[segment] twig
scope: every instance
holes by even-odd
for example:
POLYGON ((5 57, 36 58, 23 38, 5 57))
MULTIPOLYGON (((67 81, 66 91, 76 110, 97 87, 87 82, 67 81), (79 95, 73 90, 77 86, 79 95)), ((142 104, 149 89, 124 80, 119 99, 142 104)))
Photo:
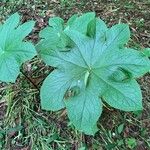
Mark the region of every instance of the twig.
POLYGON ((40 90, 36 84, 22 71, 20 71, 26 78, 40 93, 40 90))

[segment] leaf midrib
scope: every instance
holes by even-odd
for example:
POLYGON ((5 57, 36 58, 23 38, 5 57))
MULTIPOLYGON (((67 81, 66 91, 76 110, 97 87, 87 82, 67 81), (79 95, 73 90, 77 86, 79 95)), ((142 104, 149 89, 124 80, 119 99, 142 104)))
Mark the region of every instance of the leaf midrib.
POLYGON ((50 55, 46 53, 41 54, 44 55, 50 56, 54 58, 57 58, 64 61, 68 63, 70 63, 78 67, 85 69, 87 69, 87 68, 74 63, 63 58, 57 55, 50 55))

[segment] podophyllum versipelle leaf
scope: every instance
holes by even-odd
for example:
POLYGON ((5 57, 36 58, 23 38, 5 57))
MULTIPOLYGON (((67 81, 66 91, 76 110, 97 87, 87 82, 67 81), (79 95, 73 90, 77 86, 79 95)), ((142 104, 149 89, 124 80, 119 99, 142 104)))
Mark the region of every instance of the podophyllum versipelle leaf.
MULTIPOLYGON (((37 48, 41 56, 47 64, 56 68, 46 79, 43 84, 41 90, 41 104, 43 109, 55 111, 66 107, 70 120, 78 130, 82 131, 87 134, 93 135, 97 130, 96 123, 100 116, 102 111, 102 100, 109 104, 111 106, 118 109, 126 111, 136 111, 142 109, 142 97, 140 88, 135 79, 143 75, 150 70, 150 62, 148 58, 139 51, 129 48, 124 47, 130 38, 130 33, 128 25, 124 24, 119 24, 115 25, 110 28, 107 28, 105 23, 100 19, 95 17, 95 13, 87 13, 80 17, 74 15, 65 25, 61 18, 53 18, 53 24, 46 28, 41 33, 41 40, 37 46, 37 48), (62 47, 59 42, 64 40, 66 42, 62 47), (64 34, 65 39, 61 40, 61 34, 64 34)), ((51 22, 51 18, 49 22, 51 22)))
POLYGON ((25 23, 21 25, 19 25, 20 21, 20 17, 18 13, 15 13, 8 18, 3 25, 0 26, 0 81, 7 82, 15 82, 16 79, 19 73, 19 68, 23 62, 24 62, 32 58, 36 55, 36 51, 35 48, 32 43, 24 41, 23 40, 32 30, 34 26, 35 22, 34 21, 30 21, 25 23))

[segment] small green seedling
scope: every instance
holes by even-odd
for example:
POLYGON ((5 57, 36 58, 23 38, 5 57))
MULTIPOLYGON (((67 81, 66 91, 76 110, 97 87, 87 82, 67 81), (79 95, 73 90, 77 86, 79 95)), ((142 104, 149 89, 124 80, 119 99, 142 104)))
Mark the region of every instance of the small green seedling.
POLYGON ((8 18, 4 24, 0 25, 0 81, 5 82, 15 82, 16 79, 20 71, 20 68, 21 64, 28 60, 32 58, 36 55, 36 51, 34 46, 32 43, 24 41, 23 40, 32 30, 34 26, 35 22, 34 21, 30 21, 25 23, 21 25, 19 25, 20 21, 20 17, 18 13, 15 13, 8 18))
POLYGON ((56 111, 66 107, 68 115, 71 121, 77 129, 85 133, 93 136, 98 129, 96 123, 101 115, 104 101, 114 108, 126 111, 133 111, 142 110, 142 96, 140 87, 135 79, 142 76, 150 70, 150 61, 147 56, 143 55, 142 52, 124 46, 130 40, 130 34, 129 25, 120 23, 115 25, 108 29, 106 25, 101 19, 95 17, 95 13, 92 12, 84 14, 81 16, 75 15, 70 18, 66 24, 61 18, 57 17, 51 18, 49 21, 49 26, 40 32, 41 41, 38 43, 37 48, 41 57, 45 62, 47 64, 56 68, 45 80, 41 88, 41 104, 43 109, 48 110, 56 111), (78 92, 73 92, 76 94, 65 94, 72 89, 77 89, 78 86, 78 92))

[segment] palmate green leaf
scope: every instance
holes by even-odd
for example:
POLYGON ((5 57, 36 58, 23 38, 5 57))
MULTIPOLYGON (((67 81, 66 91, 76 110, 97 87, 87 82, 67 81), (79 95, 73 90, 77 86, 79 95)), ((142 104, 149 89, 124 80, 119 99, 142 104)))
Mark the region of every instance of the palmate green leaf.
POLYGON ((8 18, 4 24, 0 26, 0 81, 7 82, 15 82, 20 70, 19 68, 23 62, 24 62, 32 58, 36 55, 36 51, 35 48, 32 43, 26 42, 23 41, 24 38, 31 32, 33 28, 35 23, 34 21, 30 21, 25 23, 21 25, 19 25, 20 19, 20 17, 18 13, 15 13, 8 18))
MULTIPOLYGON (((37 46, 41 56, 47 64, 57 68, 55 70, 52 74, 51 73, 42 85, 41 96, 41 100, 42 108, 48 110, 57 110, 66 107, 70 120, 78 130, 82 131, 87 134, 93 135, 97 130, 96 123, 102 111, 102 99, 111 106, 118 109, 126 111, 134 111, 142 109, 142 97, 139 85, 135 80, 135 78, 140 77, 150 70, 150 62, 148 58, 139 51, 129 48, 124 47, 130 38, 130 33, 128 25, 124 24, 118 24, 110 28, 107 28, 105 23, 100 19, 94 17, 88 22, 77 23, 77 16, 73 16, 67 23, 70 27, 64 28, 63 32, 72 44, 72 46, 68 47, 62 47, 59 44, 55 43, 51 45, 46 44, 51 37, 53 41, 51 34, 52 33, 49 29, 49 36, 44 30, 41 33, 45 32, 45 37, 43 34, 43 38, 37 46), (82 29, 83 25, 86 31, 83 32, 72 26, 74 23, 79 24, 82 29), (66 48, 69 50, 67 51, 62 51, 66 48)), ((83 15, 85 20, 89 17, 89 13, 83 15)))
MULTIPOLYGON (((61 51, 68 51, 68 47, 72 47, 72 41, 70 41, 69 37, 65 36, 64 31, 67 28, 73 29, 76 28, 79 32, 84 33, 86 33, 88 26, 89 22, 93 20, 95 17, 95 13, 91 12, 90 12, 81 16, 75 15, 74 15, 68 20, 67 24, 64 24, 64 22, 61 18, 57 17, 50 18, 49 21, 49 25, 45 29, 41 31, 39 35, 42 40, 38 43, 36 47, 39 52, 39 53, 44 60, 47 61, 47 54, 51 53, 52 54, 54 49, 57 49, 61 51), (57 48, 59 47, 59 49, 57 48)), ((53 63, 48 63, 48 64, 53 66, 53 63)), ((53 59, 52 57, 51 59, 53 59)))

